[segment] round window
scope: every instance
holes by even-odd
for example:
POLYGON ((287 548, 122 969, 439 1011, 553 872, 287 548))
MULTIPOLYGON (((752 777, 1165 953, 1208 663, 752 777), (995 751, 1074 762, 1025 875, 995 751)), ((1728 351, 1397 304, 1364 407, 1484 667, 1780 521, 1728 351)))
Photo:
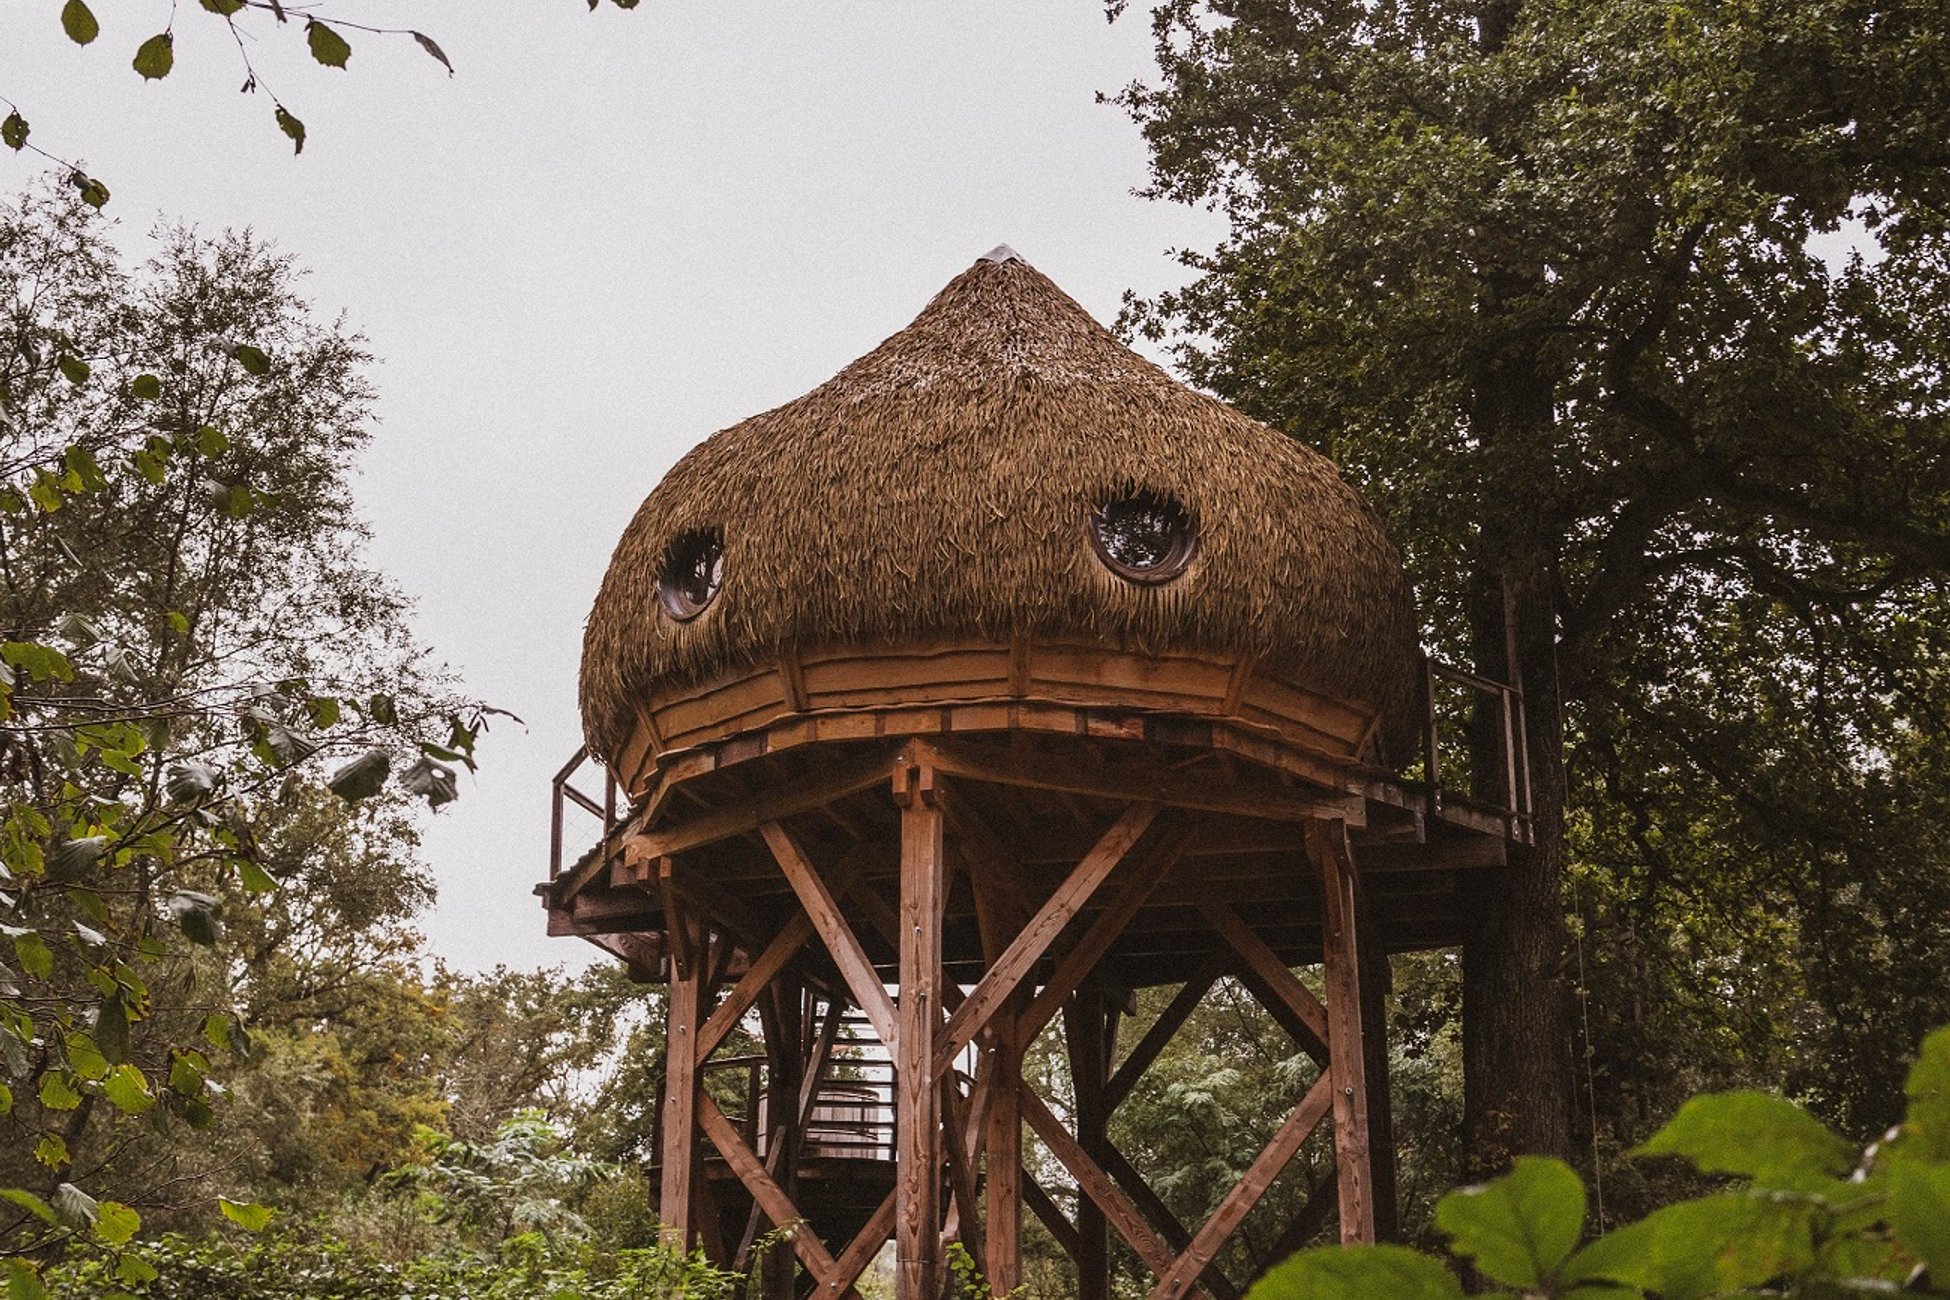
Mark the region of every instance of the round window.
POLYGON ((667 613, 675 620, 687 621, 700 615, 718 594, 723 576, 723 545, 721 535, 714 530, 690 530, 673 539, 665 554, 658 582, 659 598, 667 613))
POLYGON ((1139 583, 1166 582, 1184 571, 1195 553, 1196 535, 1189 514, 1174 495, 1147 489, 1132 489, 1101 500, 1092 515, 1090 531, 1093 544, 1102 561, 1122 578, 1139 583))

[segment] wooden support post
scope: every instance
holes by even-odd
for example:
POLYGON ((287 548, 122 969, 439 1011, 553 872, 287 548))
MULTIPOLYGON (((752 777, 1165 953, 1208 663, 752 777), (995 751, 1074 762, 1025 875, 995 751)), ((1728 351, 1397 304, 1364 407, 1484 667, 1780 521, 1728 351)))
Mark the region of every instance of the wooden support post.
POLYGON ((900 806, 902 843, 899 921, 899 983, 895 1056, 897 1086, 896 1115, 895 1300, 938 1300, 940 1195, 943 1155, 934 1059, 935 1034, 940 1025, 941 939, 947 880, 942 814, 933 793, 934 771, 916 764, 896 771, 896 799, 900 806))
POLYGON ((661 1119, 661 1174, 659 1212, 666 1244, 684 1253, 690 1250, 697 1228, 693 1199, 697 1161, 696 1110, 699 1093, 695 1038, 701 1019, 701 996, 706 956, 703 930, 682 910, 666 913, 670 936, 671 972, 667 1002, 666 1071, 664 1104, 661 1119))
POLYGON ((1356 880, 1344 822, 1325 819, 1308 824, 1308 846, 1321 874, 1324 910, 1322 931, 1327 1002, 1328 1073, 1333 1089, 1332 1107, 1339 1201, 1340 1238, 1344 1242, 1374 1242, 1376 1223, 1368 1118, 1368 1065, 1362 1025, 1361 956, 1358 939, 1356 880))
MULTIPOLYGON (((1106 1103, 1107 1057, 1105 1050, 1106 1004, 1098 988, 1087 984, 1063 1010, 1064 1028, 1075 1101, 1075 1134, 1079 1147, 1101 1166, 1107 1139, 1108 1108, 1106 1103)), ((1108 1223, 1102 1211, 1088 1197, 1079 1199, 1076 1221, 1079 1249, 1075 1257, 1078 1274, 1077 1300, 1109 1300, 1110 1291, 1108 1223)))
POLYGON ((985 1154, 985 1224, 987 1252, 983 1268, 992 1293, 1007 1296, 1022 1282, 1020 1257, 1023 1198, 1021 1124, 1018 1091, 1020 1087, 1021 1045, 1015 1041, 1013 1023, 997 1025, 982 1065, 988 1074, 989 1108, 983 1130, 985 1154))
POLYGON ((1387 952, 1374 940, 1370 912, 1361 899, 1355 917, 1365 940, 1360 949, 1361 969, 1361 1014, 1363 1042, 1366 1050, 1367 1112, 1372 1174, 1372 1195, 1375 1235, 1379 1241, 1393 1241, 1399 1236, 1397 1173, 1392 1118, 1387 1021, 1387 1002, 1392 989, 1392 974, 1387 952))

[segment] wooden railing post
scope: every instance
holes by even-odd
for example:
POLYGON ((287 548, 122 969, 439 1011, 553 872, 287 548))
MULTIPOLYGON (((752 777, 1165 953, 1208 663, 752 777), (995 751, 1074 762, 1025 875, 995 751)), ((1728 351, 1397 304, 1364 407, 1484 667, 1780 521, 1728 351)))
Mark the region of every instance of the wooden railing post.
MULTIPOLYGON (((661 1172, 659 1213, 666 1245, 688 1253, 695 1236, 694 1189, 697 1161, 697 1132, 698 1066, 694 1042, 701 1018, 701 998, 706 962, 704 932, 686 913, 667 907, 671 972, 667 1002, 665 1093, 661 1125, 661 1172)), ((666 859, 659 867, 667 874, 671 865, 666 859)), ((666 891, 666 900, 674 898, 674 891, 666 891)))

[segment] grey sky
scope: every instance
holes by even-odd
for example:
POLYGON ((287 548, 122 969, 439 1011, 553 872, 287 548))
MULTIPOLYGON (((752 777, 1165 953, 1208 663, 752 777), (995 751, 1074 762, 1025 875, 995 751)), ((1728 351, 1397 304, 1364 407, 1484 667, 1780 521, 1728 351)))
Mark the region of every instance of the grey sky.
MULTIPOLYGON (((1134 126, 1093 98, 1150 70, 1143 14, 1107 26, 1096 1, 719 3, 648 1, 630 14, 573 0, 321 0, 323 14, 429 31, 457 65, 453 80, 407 39, 351 35, 354 54, 345 73, 311 65, 293 31, 253 45, 259 75, 310 128, 305 154, 294 160, 264 94, 238 96, 244 72, 222 23, 190 0, 177 7, 175 73, 146 85, 128 67, 137 45, 171 21, 169 0, 96 0, 103 36, 84 50, 61 35, 58 0, 8 0, 0 11, 0 89, 33 123, 35 144, 85 162, 107 184, 130 247, 157 218, 254 227, 309 266, 313 301, 362 327, 380 358, 381 420, 359 489, 380 566, 419 600, 418 628, 482 696, 525 717, 483 742, 484 771, 429 828, 427 847, 442 893, 427 925, 436 953, 465 968, 590 960, 585 944, 546 938, 530 886, 545 870, 548 777, 579 741, 573 688, 582 620, 615 540, 638 502, 675 458, 707 433, 801 393, 906 323, 934 291, 990 246, 1008 241, 1104 320, 1128 287, 1149 293, 1183 278, 1165 250, 1213 241, 1217 217, 1133 198, 1146 158, 1134 126)), ((0 185, 18 190, 37 169, 29 158, 0 150, 0 185)))

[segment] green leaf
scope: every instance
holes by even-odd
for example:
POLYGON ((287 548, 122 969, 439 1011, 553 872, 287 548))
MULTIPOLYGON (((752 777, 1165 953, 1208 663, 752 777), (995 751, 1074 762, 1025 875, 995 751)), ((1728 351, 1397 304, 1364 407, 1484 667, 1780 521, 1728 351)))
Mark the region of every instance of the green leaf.
POLYGON ((190 628, 188 617, 178 611, 171 610, 167 613, 166 620, 170 628, 179 635, 188 635, 190 628))
POLYGON ((400 779, 402 786, 414 795, 425 798, 430 808, 436 809, 457 799, 457 776, 453 769, 422 756, 402 773, 400 779))
POLYGON ((1950 1027, 1943 1027, 1929 1034, 1922 1043, 1918 1057, 1907 1077, 1905 1089, 1908 1100, 1902 1143, 1904 1149, 1938 1162, 1950 1162, 1950 1027))
POLYGON ((16 958, 25 973, 33 978, 45 980, 53 973, 53 954, 37 933, 29 932, 15 936, 14 943, 16 958))
POLYGON ((1558 1273, 1565 1282, 1605 1280, 1656 1292, 1664 1300, 1692 1300, 1760 1285, 1780 1275, 1792 1275, 1807 1267, 1814 1257, 1812 1219, 1818 1208, 1803 1200, 1787 1200, 1739 1192, 1710 1196, 1665 1207, 1584 1247, 1558 1273))
POLYGON ((82 201, 97 209, 103 208, 110 199, 110 191, 103 182, 78 171, 70 173, 69 181, 79 190, 82 201))
POLYGON ((89 44, 97 38, 100 30, 98 21, 83 0, 68 0, 61 12, 61 22, 64 30, 71 40, 80 45, 89 44))
POLYGON ((41 1105, 52 1111, 72 1111, 80 1105, 82 1098, 64 1072, 50 1071, 42 1076, 38 1092, 41 1105))
POLYGON ((66 656, 54 648, 35 642, 0 642, 0 658, 9 664, 26 670, 35 681, 56 680, 65 682, 73 680, 74 670, 66 656))
POLYGON ((169 767, 166 777, 165 790, 170 800, 177 803, 191 803, 207 797, 215 791, 218 777, 217 769, 196 759, 169 767))
POLYGON ((79 1230, 92 1226, 99 1219, 99 1205, 94 1199, 70 1182, 62 1182, 56 1188, 52 1204, 57 1218, 66 1226, 79 1230))
POLYGON ((187 1052, 174 1053, 169 1079, 169 1090, 183 1097, 198 1097, 203 1093, 205 1082, 204 1063, 200 1055, 187 1052))
POLYGON ((11 1088, 0 1082, 0 1116, 10 1115, 13 1108, 13 1094, 11 1088))
POLYGON ((1519 1157, 1509 1174, 1488 1183, 1454 1191, 1442 1197, 1435 1211, 1435 1225, 1450 1236, 1452 1250, 1475 1261, 1478 1268, 1493 1280, 1524 1288, 1540 1287, 1576 1246, 1581 1235, 1586 1208, 1585 1188, 1576 1172, 1559 1160, 1537 1157, 1519 1157))
POLYGON ((433 39, 418 31, 414 31, 410 34, 423 50, 443 65, 449 73, 450 77, 454 74, 453 66, 441 48, 433 39))
POLYGON ((242 10, 244 6, 244 0, 201 0, 202 7, 208 11, 226 17, 233 15, 242 10))
POLYGON ((327 782, 328 788, 348 802, 356 802, 377 794, 383 786, 391 768, 391 758, 382 750, 374 749, 354 759, 337 770, 327 782))
POLYGON ((69 355, 62 355, 57 362, 57 366, 61 373, 71 384, 79 386, 85 383, 92 373, 90 366, 82 359, 69 355))
POLYGON ((1892 1172, 1888 1215, 1898 1240, 1907 1252, 1929 1266, 1934 1276, 1950 1275, 1950 1166, 1928 1165, 1913 1161, 1903 1161, 1892 1172))
POLYGON ((219 1197, 220 1210, 224 1217, 248 1231, 254 1233, 261 1232, 268 1224, 275 1213, 272 1207, 256 1203, 242 1203, 219 1197))
POLYGON ((118 1259, 115 1271, 116 1279, 128 1285, 138 1286, 158 1281, 160 1275, 157 1269, 146 1260, 135 1254, 125 1254, 118 1259))
POLYGON ((109 1246, 116 1247, 124 1245, 134 1237, 141 1227, 141 1218, 137 1211, 121 1203, 109 1199, 98 1203, 99 1216, 94 1226, 95 1236, 109 1246))
POLYGON ((116 1067, 102 1083, 103 1095, 119 1110, 128 1114, 143 1114, 154 1105, 155 1099, 143 1074, 132 1065, 123 1064, 116 1067))
POLYGON ((301 154, 306 140, 306 129, 302 121, 292 114, 283 105, 277 105, 274 112, 275 121, 282 132, 294 141, 294 154, 301 154))
POLYGON ((40 1280, 35 1264, 19 1259, 8 1259, 6 1263, 7 1273, 7 1300, 48 1300, 48 1294, 40 1280))
POLYGON ((221 936, 221 903, 215 898, 202 892, 183 890, 171 895, 167 905, 170 913, 188 938, 197 944, 208 945, 216 943, 221 936))
POLYGON ((195 442, 196 450, 205 457, 215 457, 228 450, 231 445, 230 440, 219 430, 213 426, 205 425, 198 428, 195 442))
POLYGON ((351 52, 349 44, 334 30, 324 23, 309 19, 306 30, 307 42, 314 59, 321 64, 332 67, 345 68, 351 52))
POLYGON ((263 376, 269 373, 271 366, 270 358, 262 349, 247 343, 240 343, 233 347, 232 354, 248 373, 254 376, 263 376))
POLYGON ((1299 1252, 1272 1270, 1247 1293, 1246 1300, 1389 1300, 1463 1300, 1464 1292, 1455 1275, 1438 1260, 1402 1246, 1386 1244, 1320 1248, 1299 1252))
POLYGON ((173 67, 173 35, 168 31, 149 38, 139 48, 132 63, 133 69, 146 79, 160 79, 166 77, 173 67))
POLYGON ((220 1049, 229 1050, 231 1046, 231 1034, 232 1022, 230 1017, 222 1013, 209 1013, 201 1023, 199 1032, 212 1046, 220 1049))
POLYGON ((252 893, 265 893, 272 892, 279 888, 279 881, 254 860, 246 858, 236 860, 241 884, 246 891, 252 893))
POLYGON ((330 728, 340 720, 341 714, 340 702, 336 698, 328 696, 315 696, 306 698, 304 706, 313 726, 322 730, 330 728))
POLYGON ((159 399, 162 393, 161 381, 155 374, 144 373, 136 376, 130 383, 131 394, 139 400, 152 401, 159 399))
POLYGON ((67 1145, 61 1136, 54 1134, 44 1134, 37 1143, 34 1154, 37 1161, 51 1169, 57 1169, 71 1162, 71 1158, 67 1145))
POLYGON ((1747 1177, 1770 1187, 1803 1187, 1847 1174, 1856 1160, 1854 1148, 1796 1105, 1780 1097, 1758 1091, 1745 1090, 1691 1097, 1665 1126, 1634 1153, 1645 1156, 1678 1156, 1702 1172, 1747 1177))
POLYGON ((91 1036, 106 1062, 119 1063, 127 1059, 130 1045, 129 1025, 127 1009, 120 997, 107 997, 97 1009, 91 1036))
POLYGON ((19 150, 23 148, 29 136, 30 128, 28 123, 16 110, 11 112, 0 125, 0 142, 12 149, 19 150))
POLYGON ((0 1188, 0 1198, 30 1213, 50 1225, 58 1224, 57 1218, 52 1208, 39 1196, 23 1189, 9 1188, 0 1188))
POLYGON ((68 1067, 83 1079, 98 1081, 107 1075, 109 1063, 102 1051, 90 1036, 77 1030, 68 1033, 66 1039, 68 1067))

